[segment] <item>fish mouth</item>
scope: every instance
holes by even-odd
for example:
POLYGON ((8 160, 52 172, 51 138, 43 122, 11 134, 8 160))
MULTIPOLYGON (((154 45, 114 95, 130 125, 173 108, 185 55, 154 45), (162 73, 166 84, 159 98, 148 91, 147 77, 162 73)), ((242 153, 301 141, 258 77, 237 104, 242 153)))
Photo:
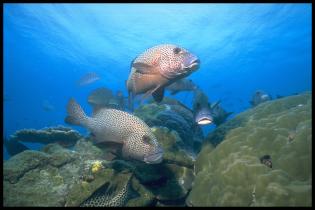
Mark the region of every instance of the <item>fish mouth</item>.
POLYGON ((163 153, 164 153, 162 148, 160 146, 154 153, 148 154, 144 156, 144 162, 148 164, 157 164, 162 162, 163 158, 163 153))
POLYGON ((197 122, 199 125, 203 125, 210 124, 213 122, 212 118, 206 117, 204 117, 199 119, 198 118, 197 122))
POLYGON ((194 71, 198 69, 200 65, 200 60, 196 58, 195 60, 194 60, 187 66, 184 68, 191 69, 189 70, 194 71))
POLYGON ((199 68, 200 62, 200 61, 195 55, 191 55, 185 60, 184 64, 184 68, 193 71, 199 68))
POLYGON ((198 112, 200 113, 196 115, 195 120, 197 124, 202 125, 211 124, 213 122, 213 118, 210 113, 206 112, 198 112))
POLYGON ((268 99, 268 95, 266 94, 265 94, 260 97, 263 99, 268 99))

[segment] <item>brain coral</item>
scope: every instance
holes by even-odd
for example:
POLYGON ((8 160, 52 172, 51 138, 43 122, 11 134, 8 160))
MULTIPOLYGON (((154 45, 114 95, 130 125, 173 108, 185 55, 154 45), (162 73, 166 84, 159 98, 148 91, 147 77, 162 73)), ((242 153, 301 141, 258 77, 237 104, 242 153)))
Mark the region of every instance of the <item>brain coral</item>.
POLYGON ((195 166, 196 178, 191 192, 186 200, 187 205, 192 206, 311 206, 312 179, 311 162, 312 145, 311 92, 287 97, 276 100, 266 102, 240 114, 230 121, 229 129, 223 127, 228 123, 223 124, 220 132, 210 134, 197 158, 195 166), (268 167, 260 162, 260 157, 270 154, 272 162, 272 168, 268 167), (211 145, 211 138, 218 138, 219 135, 221 142, 214 149, 211 145))

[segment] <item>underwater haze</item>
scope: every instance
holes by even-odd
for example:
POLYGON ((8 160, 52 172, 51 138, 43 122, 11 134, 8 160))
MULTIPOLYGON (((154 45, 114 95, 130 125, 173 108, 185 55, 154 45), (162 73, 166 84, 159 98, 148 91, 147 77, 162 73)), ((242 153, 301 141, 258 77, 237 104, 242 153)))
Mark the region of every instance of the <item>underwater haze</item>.
POLYGON ((312 107, 312 4, 303 3, 293 4, 265 4, 261 3, 245 4, 89 4, 5 3, 3 7, 3 132, 3 206, 312 206, 312 107))
MULTIPOLYGON (((262 89, 273 96, 280 95, 284 96, 304 91, 311 90, 311 4, 305 4, 4 4, 4 97, 8 98, 4 103, 4 133, 9 135, 20 129, 27 128, 39 129, 47 126, 63 124, 66 113, 65 106, 70 97, 76 98, 85 110, 90 110, 86 100, 90 91, 101 86, 110 87, 113 91, 120 90, 127 95, 125 84, 129 74, 131 61, 144 50, 157 44, 170 43, 180 45, 197 55, 201 62, 200 69, 189 76, 207 95, 211 103, 220 99, 225 109, 234 113, 238 113, 250 107, 250 99, 256 89, 262 89), (86 72, 96 72, 102 78, 89 86, 78 88, 75 84, 86 72), (46 112, 42 105, 48 102, 54 109, 46 112)), ((175 96, 191 107, 192 94, 183 91, 175 96)))

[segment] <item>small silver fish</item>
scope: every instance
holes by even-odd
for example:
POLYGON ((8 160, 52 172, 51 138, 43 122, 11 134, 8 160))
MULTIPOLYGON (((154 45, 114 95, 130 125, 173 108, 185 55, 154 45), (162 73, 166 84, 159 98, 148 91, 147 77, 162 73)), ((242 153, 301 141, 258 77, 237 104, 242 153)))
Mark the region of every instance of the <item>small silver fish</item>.
POLYGON ((77 84, 80 86, 88 85, 89 84, 93 83, 101 78, 94 72, 91 72, 86 74, 79 80, 78 80, 77 84))
POLYGON ((250 100, 250 104, 252 105, 252 107, 258 106, 257 105, 267 101, 271 100, 271 96, 265 92, 261 90, 257 90, 253 96, 251 102, 250 100))
POLYGON ((90 131, 96 143, 107 142, 115 142, 123 145, 122 148, 122 156, 127 159, 130 158, 145 162, 151 164, 160 163, 163 158, 163 150, 148 125, 146 124, 139 118, 126 112, 114 109, 108 109, 104 108, 99 110, 92 117, 88 117, 74 99, 70 99, 67 106, 68 115, 65 119, 65 122, 69 124, 78 125, 85 127, 90 131))
POLYGON ((194 92, 193 107, 194 118, 196 123, 200 125, 204 125, 211 124, 213 121, 213 119, 211 111, 211 106, 208 101, 208 97, 200 89, 196 89, 194 92))
POLYGON ((211 124, 213 122, 213 118, 211 114, 211 111, 208 105, 204 107, 199 107, 195 113, 195 122, 199 125, 204 125, 211 124))

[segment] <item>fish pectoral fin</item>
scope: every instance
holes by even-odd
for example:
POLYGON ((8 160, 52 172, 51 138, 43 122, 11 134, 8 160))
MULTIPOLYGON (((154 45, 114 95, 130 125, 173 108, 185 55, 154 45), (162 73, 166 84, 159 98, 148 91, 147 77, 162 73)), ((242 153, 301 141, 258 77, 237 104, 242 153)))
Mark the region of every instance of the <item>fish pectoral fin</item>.
POLYGON ((148 91, 144 94, 143 94, 140 101, 141 104, 143 100, 147 98, 152 94, 155 89, 154 90, 150 90, 148 91))
MULTIPOLYGON (((153 94, 160 88, 162 87, 159 85, 153 89, 151 89, 144 93, 141 98, 140 103, 142 103, 144 99, 145 99, 151 95, 154 97, 153 94)), ((164 89, 163 87, 163 91, 164 93, 164 89)), ((162 98, 163 100, 163 97, 162 98)))
POLYGON ((137 62, 138 63, 133 63, 133 65, 132 65, 136 70, 136 72, 143 74, 151 74, 156 75, 154 74, 159 74, 159 72, 157 68, 155 67, 145 63, 137 62))
POLYGON ((135 111, 134 110, 133 103, 134 96, 132 91, 128 91, 128 107, 131 112, 135 111))
POLYGON ((159 103, 160 102, 163 100, 164 94, 164 87, 161 87, 157 89, 152 93, 152 95, 155 101, 159 103))
POLYGON ((106 191, 105 192, 106 195, 109 196, 113 194, 116 190, 117 189, 117 185, 115 184, 110 184, 106 191))

